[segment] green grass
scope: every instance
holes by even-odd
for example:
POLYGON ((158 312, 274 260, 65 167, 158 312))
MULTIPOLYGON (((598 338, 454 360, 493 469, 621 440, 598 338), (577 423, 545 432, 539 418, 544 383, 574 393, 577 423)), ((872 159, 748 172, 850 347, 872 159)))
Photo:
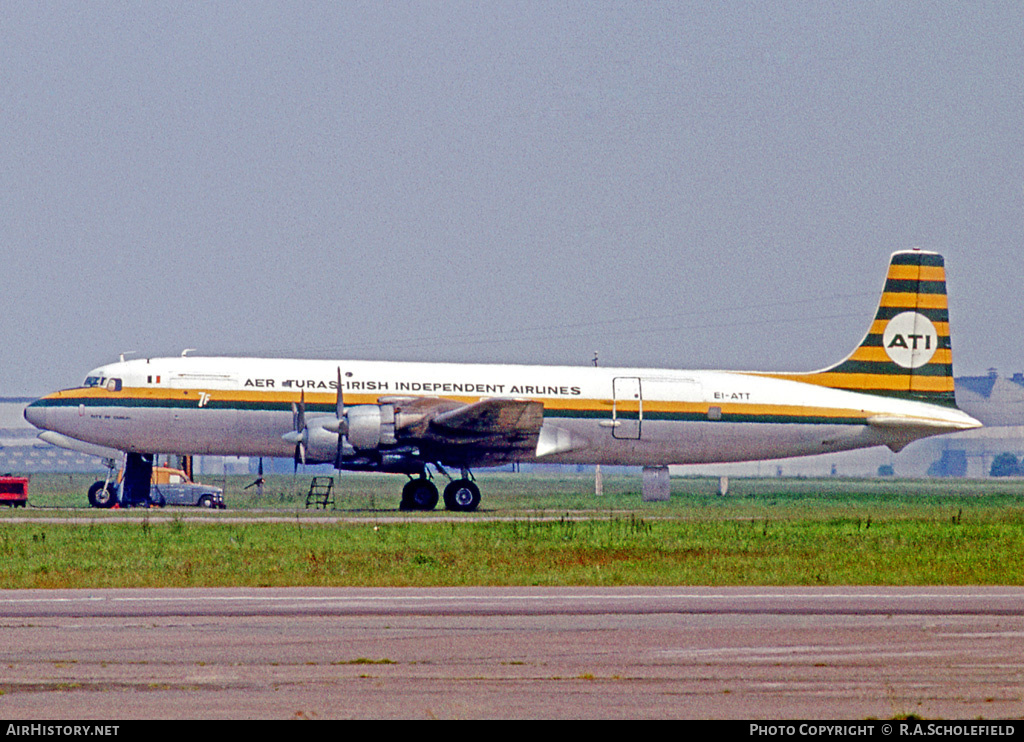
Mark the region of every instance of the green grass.
MULTIPOLYGON (((590 475, 559 477, 494 473, 479 477, 484 492, 483 511, 452 522, 444 511, 409 515, 396 511, 401 477, 343 476, 334 513, 306 511, 303 492, 291 492, 292 477, 272 479, 262 501, 243 491, 246 476, 210 483, 226 484, 229 511, 216 513, 186 509, 104 512, 83 509, 70 512, 71 522, 55 523, 41 517, 69 513, 47 509, 0 510, 0 588, 194 586, 683 585, 1024 585, 1024 481, 777 480, 771 479, 733 480, 729 497, 715 496, 716 480, 675 478, 670 502, 642 503, 638 477, 607 477, 604 497, 594 497, 590 475), (331 515, 353 516, 359 522, 337 522, 331 515)), ((85 502, 81 493, 91 478, 69 481, 67 474, 32 478, 31 503, 85 502)))
MULTIPOLYGON (((707 512, 771 513, 788 507, 845 510, 849 507, 865 505, 900 510, 922 506, 965 504, 973 508, 1024 504, 1024 479, 955 480, 951 479, 926 479, 916 480, 824 478, 820 479, 732 478, 728 497, 717 497, 718 480, 710 477, 673 477, 670 503, 641 503, 639 474, 604 477, 604 497, 594 496, 593 472, 574 474, 532 474, 483 471, 477 478, 483 494, 480 512, 484 514, 556 511, 642 509, 645 514, 663 514, 672 516, 707 515, 707 512)), ((268 476, 263 496, 258 498, 255 488, 245 489, 255 478, 250 475, 200 477, 204 483, 223 487, 229 512, 307 512, 304 506, 310 476, 268 476)), ((350 513, 370 512, 382 516, 396 512, 404 477, 394 475, 346 474, 335 478, 335 509, 350 513)), ((30 481, 30 508, 16 510, 16 515, 48 514, 47 508, 76 508, 90 513, 85 491, 99 477, 95 474, 35 474, 30 481)), ((11 510, 0 507, 0 521, 11 510)), ((437 482, 443 489, 444 480, 438 477, 437 482)))

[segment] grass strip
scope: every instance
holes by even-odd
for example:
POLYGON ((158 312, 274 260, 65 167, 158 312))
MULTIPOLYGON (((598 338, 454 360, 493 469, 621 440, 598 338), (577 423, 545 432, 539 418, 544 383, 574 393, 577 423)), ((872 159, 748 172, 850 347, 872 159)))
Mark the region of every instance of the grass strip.
POLYGON ((585 519, 570 515, 553 520, 529 517, 506 522, 383 521, 371 524, 247 523, 192 523, 177 518, 108 523, 86 520, 79 524, 10 523, 0 526, 0 588, 179 587, 253 586, 788 585, 1024 585, 1024 568, 1018 556, 1024 549, 1024 519, 1019 508, 950 509, 934 505, 910 514, 775 514, 741 518, 649 518, 635 513, 585 519))

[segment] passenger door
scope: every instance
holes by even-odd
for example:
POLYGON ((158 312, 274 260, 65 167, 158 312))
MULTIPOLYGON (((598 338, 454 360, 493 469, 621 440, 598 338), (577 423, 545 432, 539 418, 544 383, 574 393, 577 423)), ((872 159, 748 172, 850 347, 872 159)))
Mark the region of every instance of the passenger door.
POLYGON ((618 439, 640 439, 643 416, 643 405, 641 379, 637 377, 614 377, 613 381, 612 436, 618 439))

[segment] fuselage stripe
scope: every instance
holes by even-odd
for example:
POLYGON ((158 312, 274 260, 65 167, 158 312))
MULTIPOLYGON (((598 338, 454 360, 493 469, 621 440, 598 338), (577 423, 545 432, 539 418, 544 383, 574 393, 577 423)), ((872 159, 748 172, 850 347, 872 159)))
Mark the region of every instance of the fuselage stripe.
MULTIPOLYGON (((544 404, 544 417, 559 418, 610 419, 614 408, 616 416, 624 419, 637 418, 641 406, 643 419, 688 421, 709 419, 709 410, 716 407, 720 412, 722 422, 745 422, 749 421, 814 424, 865 424, 867 413, 842 409, 732 402, 679 402, 656 400, 629 401, 606 399, 567 399, 549 398, 537 400, 544 404)), ((43 398, 34 403, 42 407, 59 408, 73 407, 174 410, 189 409, 254 411, 291 413, 293 404, 298 401, 295 394, 191 390, 191 395, 159 394, 160 390, 126 388, 120 393, 91 390, 70 390, 43 398), (200 394, 207 395, 203 404, 199 405, 200 394)), ((304 406, 307 413, 333 413, 336 408, 335 396, 324 394, 305 394, 304 406)), ((377 404, 378 395, 345 395, 348 404, 377 404)), ((446 397, 455 401, 469 404, 481 399, 446 397)))

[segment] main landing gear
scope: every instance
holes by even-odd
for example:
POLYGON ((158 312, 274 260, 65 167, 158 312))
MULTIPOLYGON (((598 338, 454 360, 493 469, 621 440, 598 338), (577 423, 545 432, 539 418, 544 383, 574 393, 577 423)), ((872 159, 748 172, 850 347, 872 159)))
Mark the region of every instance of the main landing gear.
POLYGON ((481 497, 479 488, 474 482, 467 478, 463 478, 449 483, 445 488, 443 496, 447 510, 467 512, 476 510, 480 502, 481 497))
POLYGON ((436 507, 439 495, 437 487, 424 475, 410 480, 403 488, 400 510, 432 510, 436 507))
MULTIPOLYGON (((437 506, 439 498, 438 488, 423 472, 419 477, 413 478, 403 487, 400 509, 404 511, 419 510, 433 510, 437 506)), ((451 481, 444 489, 443 500, 447 510, 459 512, 468 512, 476 510, 481 500, 480 488, 469 478, 469 472, 464 470, 461 479, 451 481)))

